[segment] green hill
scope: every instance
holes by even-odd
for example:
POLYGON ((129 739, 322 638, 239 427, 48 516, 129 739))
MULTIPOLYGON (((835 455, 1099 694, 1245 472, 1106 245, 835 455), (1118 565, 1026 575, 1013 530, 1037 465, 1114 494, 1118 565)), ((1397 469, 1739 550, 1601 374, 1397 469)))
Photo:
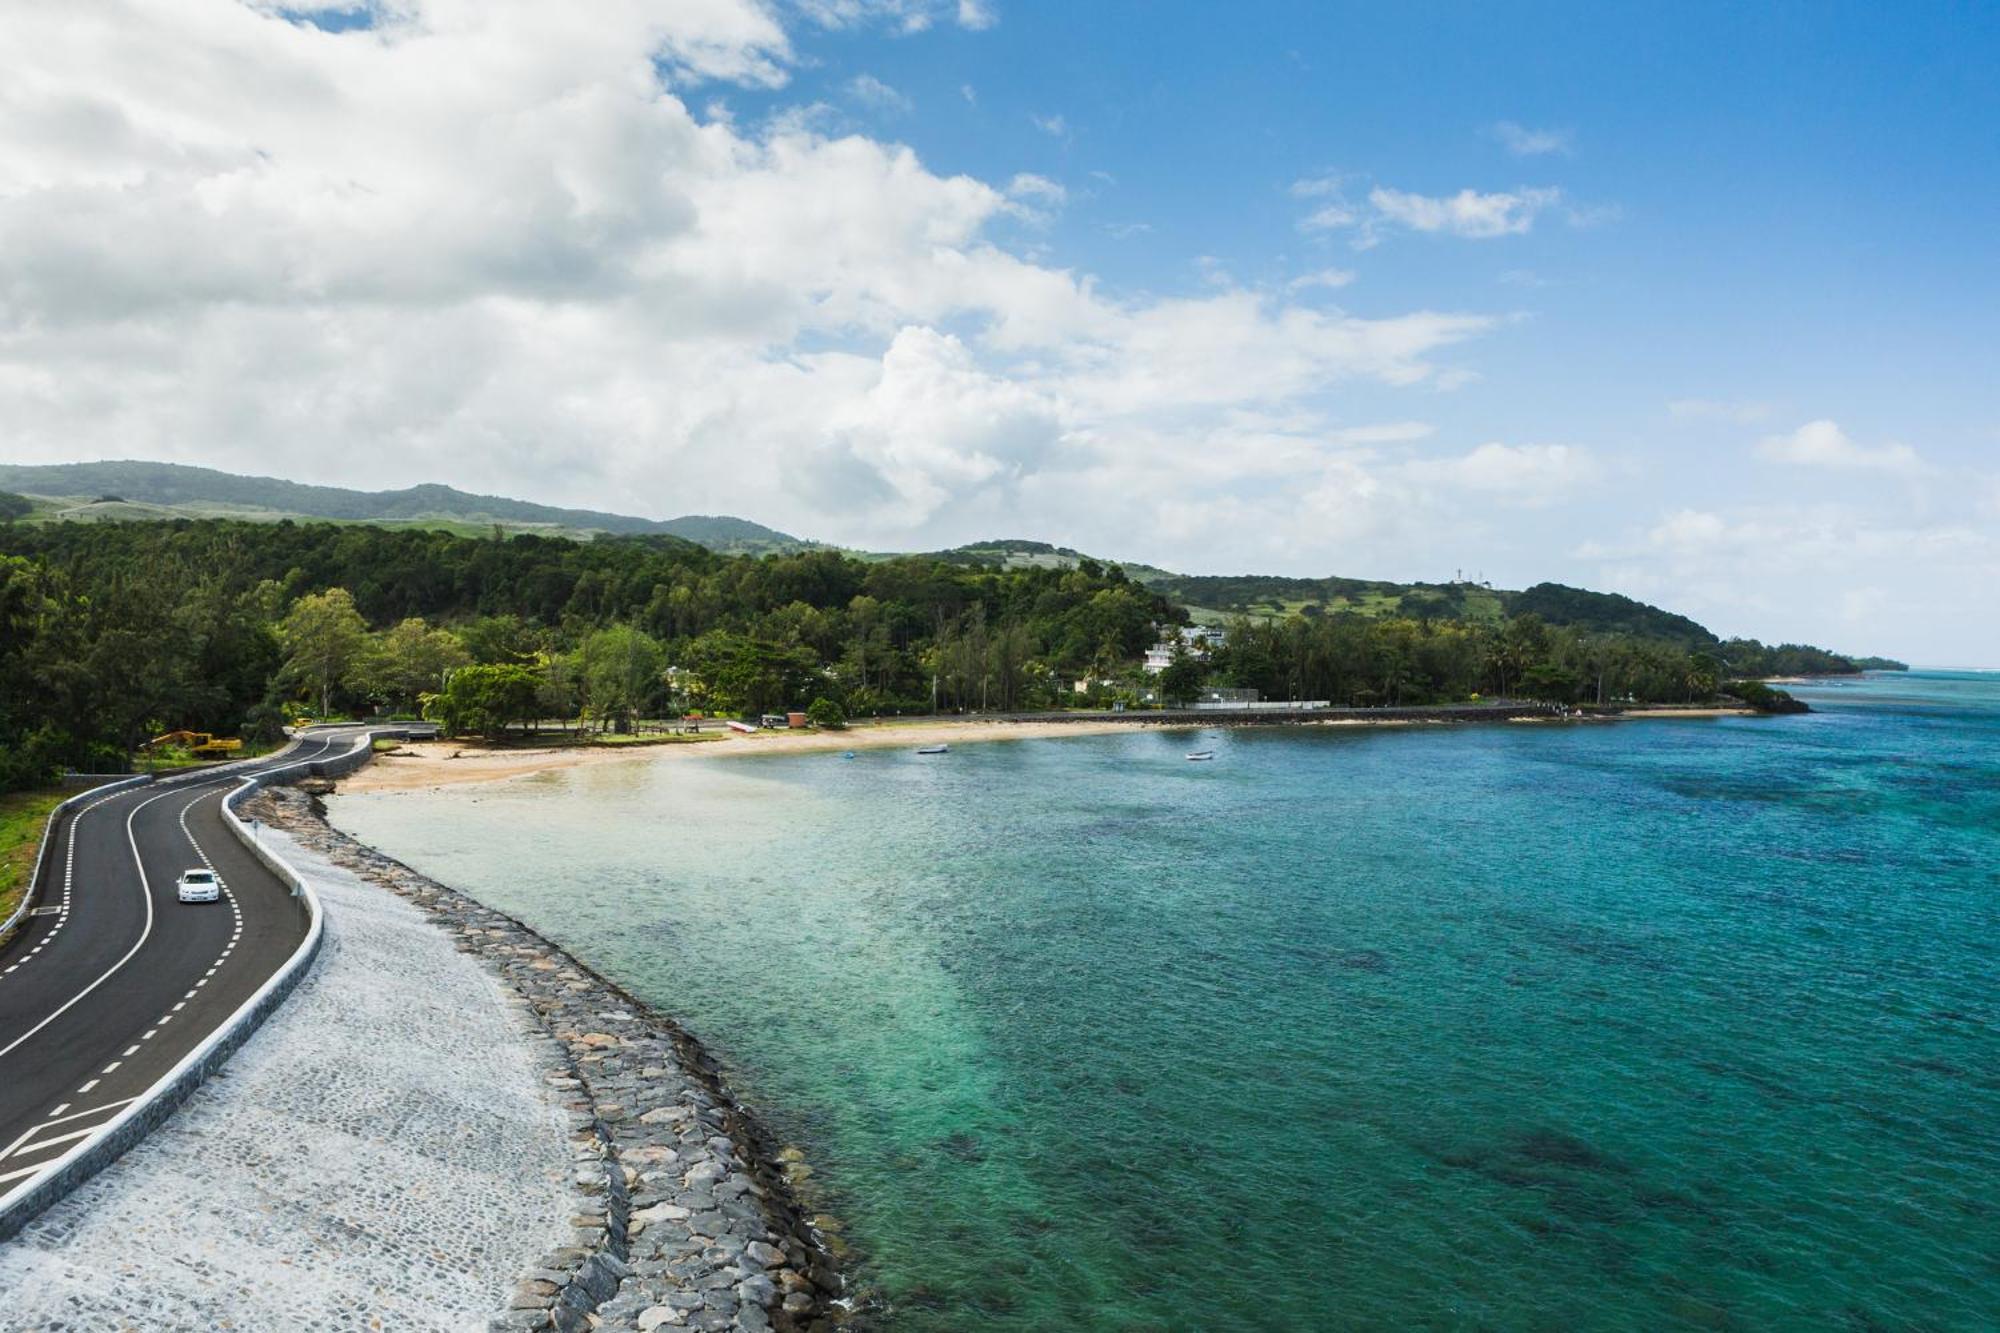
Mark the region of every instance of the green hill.
MULTIPOLYGON (((29 524, 217 518, 269 521, 309 519, 488 536, 496 529, 589 539, 601 536, 678 538, 722 554, 758 556, 812 549, 819 545, 738 517, 693 514, 663 521, 470 493, 437 483, 373 492, 233 474, 206 468, 136 460, 36 466, 0 465, 0 493, 19 491, 32 510, 10 520, 29 524)), ((1133 581, 1184 606, 1196 622, 1209 624, 1351 614, 1496 624, 1513 615, 1532 614, 1559 628, 1656 640, 1692 652, 1718 650, 1718 637, 1691 619, 1626 597, 1544 582, 1516 592, 1470 582, 1434 583, 1260 575, 1186 575, 1147 565, 1105 559, 1041 540, 993 539, 926 554, 947 564, 1000 571, 1118 566, 1133 581)), ((1751 650, 1721 644, 1732 664, 1742 660, 1745 675, 1767 667, 1773 673, 1855 670, 1855 662, 1814 649, 1751 650)), ((897 553, 856 553, 866 561, 896 560, 897 553)))
POLYGON ((1717 636, 1693 620, 1617 594, 1601 593, 1545 582, 1520 592, 1502 594, 1508 615, 1535 614, 1549 624, 1580 628, 1599 633, 1621 633, 1673 642, 1690 649, 1712 648, 1718 641, 1717 636))
MULTIPOLYGON (((1122 567, 1136 581, 1187 606, 1198 621, 1211 623, 1246 617, 1254 620, 1349 613, 1370 616, 1397 615, 1433 620, 1450 619, 1492 624, 1514 614, 1535 614, 1549 624, 1600 633, 1632 634, 1695 648, 1714 647, 1718 637, 1691 619, 1625 597, 1543 582, 1523 591, 1497 590, 1480 583, 1402 583, 1334 577, 1312 578, 1261 575, 1185 575, 1129 562, 1122 567)), ((1006 569, 1074 565, 1093 558, 1072 549, 1030 540, 995 538, 936 553, 937 558, 963 565, 1006 569)))
POLYGON ((215 517, 270 521, 305 518, 399 526, 435 527, 470 535, 487 533, 496 524, 508 529, 587 538, 598 535, 672 535, 722 552, 755 554, 803 548, 812 544, 744 519, 720 516, 688 516, 666 520, 652 520, 600 511, 563 508, 501 497, 473 494, 435 483, 375 492, 237 475, 206 468, 141 461, 108 461, 36 466, 0 464, 0 490, 17 491, 43 502, 29 521, 104 521, 215 517))

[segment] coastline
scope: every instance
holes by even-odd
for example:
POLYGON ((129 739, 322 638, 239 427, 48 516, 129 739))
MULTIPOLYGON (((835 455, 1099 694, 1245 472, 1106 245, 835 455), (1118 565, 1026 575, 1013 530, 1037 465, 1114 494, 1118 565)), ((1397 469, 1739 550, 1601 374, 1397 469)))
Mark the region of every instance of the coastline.
MULTIPOLYGON (((342 794, 388 793, 509 780, 605 763, 833 752, 928 745, 1016 741, 1149 730, 1183 730, 1247 724, 1222 720, 1154 719, 1140 713, 1127 719, 1021 721, 934 719, 861 723, 839 731, 764 730, 750 736, 726 731, 711 739, 601 746, 558 744, 535 747, 491 748, 473 741, 409 741, 394 751, 378 753, 371 763, 341 781, 342 794)), ((1491 720, 1535 724, 1667 719, 1709 719, 1759 716, 1754 710, 1740 707, 1664 706, 1577 717, 1517 717, 1491 720)), ((1463 720, 1336 716, 1314 721, 1272 721, 1268 726, 1323 728, 1390 728, 1477 725, 1463 720)))
POLYGON ((495 748, 459 741, 408 742, 395 751, 378 753, 373 762, 341 783, 343 795, 403 791, 510 779, 604 763, 788 753, 816 753, 948 743, 1018 740, 1114 732, 1137 726, 1183 726, 1187 723, 932 721, 856 725, 841 731, 762 731, 750 736, 724 732, 709 741, 608 746, 562 745, 528 748, 495 748))
POLYGON ((405 901, 514 993, 560 1054, 563 1070, 547 1080, 569 1114, 579 1197, 561 1245, 522 1275, 508 1310, 488 1326, 497 1329, 627 1332, 679 1327, 775 1333, 855 1326, 837 1261, 837 1220, 806 1213, 794 1185, 810 1173, 800 1152, 783 1146, 733 1093, 712 1056, 681 1026, 519 921, 420 873, 333 827, 316 795, 331 784, 316 783, 259 794, 259 817, 335 865, 405 901))

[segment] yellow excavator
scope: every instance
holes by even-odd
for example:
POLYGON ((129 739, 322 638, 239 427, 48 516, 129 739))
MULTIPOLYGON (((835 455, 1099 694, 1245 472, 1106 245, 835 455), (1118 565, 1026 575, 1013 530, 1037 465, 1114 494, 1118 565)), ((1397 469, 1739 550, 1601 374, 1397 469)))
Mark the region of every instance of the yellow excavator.
POLYGON ((195 758, 224 758, 234 754, 242 749, 243 741, 233 738, 217 738, 211 734, 186 730, 175 730, 156 737, 145 743, 143 749, 152 750, 174 745, 182 746, 195 758))

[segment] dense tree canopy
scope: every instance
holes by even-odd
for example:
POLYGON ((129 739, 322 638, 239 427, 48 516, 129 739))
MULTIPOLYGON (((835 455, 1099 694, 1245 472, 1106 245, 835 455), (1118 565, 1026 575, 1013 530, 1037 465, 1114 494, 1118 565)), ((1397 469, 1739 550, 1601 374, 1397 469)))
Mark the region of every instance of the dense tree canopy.
MULTIPOLYGON (((933 556, 867 560, 824 549, 756 558, 722 556, 671 537, 473 539, 440 532, 315 524, 184 521, 0 526, 0 789, 43 780, 59 766, 116 766, 146 737, 173 728, 270 736, 284 712, 426 712, 468 732, 492 732, 540 717, 613 727, 687 708, 746 715, 827 702, 826 716, 960 709, 1020 710, 1143 697, 1138 659, 1165 630, 1188 622, 1185 608, 1098 562, 1012 569, 933 556)), ((1498 695, 1575 702, 1704 699, 1731 677, 1853 669, 1846 659, 1799 645, 1689 642, 1683 621, 1619 599, 1586 605, 1560 590, 1540 593, 1545 605, 1629 622, 1632 632, 1549 624, 1536 615, 1453 617, 1448 597, 1384 615, 1313 603, 1315 614, 1237 623, 1205 661, 1182 653, 1167 684, 1176 698, 1206 682, 1257 688, 1266 698, 1327 699, 1343 704, 1406 704, 1498 695)))

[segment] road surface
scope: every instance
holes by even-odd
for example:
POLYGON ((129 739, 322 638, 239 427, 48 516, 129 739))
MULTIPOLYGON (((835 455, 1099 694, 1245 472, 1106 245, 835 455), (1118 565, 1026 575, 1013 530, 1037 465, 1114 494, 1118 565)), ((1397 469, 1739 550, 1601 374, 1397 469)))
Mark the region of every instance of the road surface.
MULTIPOLYGON (((0 956, 0 1202, 113 1118, 195 1048, 282 966, 305 936, 303 904, 226 829, 220 803, 254 764, 224 775, 166 780, 88 800, 56 829, 36 911, 0 956), (205 865, 217 871, 224 893, 215 903, 180 904, 175 885, 182 870, 205 865)), ((276 766, 344 753, 362 733, 351 728, 315 731, 269 763, 276 766)))

